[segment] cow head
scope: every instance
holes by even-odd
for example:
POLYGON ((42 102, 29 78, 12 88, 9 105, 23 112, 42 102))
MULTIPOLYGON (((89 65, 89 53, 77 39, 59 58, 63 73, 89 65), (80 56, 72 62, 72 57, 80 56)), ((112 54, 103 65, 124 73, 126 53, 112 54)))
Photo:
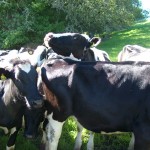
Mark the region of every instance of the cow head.
POLYGON ((43 107, 39 108, 27 109, 26 108, 24 116, 25 122, 25 129, 24 133, 25 137, 29 138, 30 139, 37 137, 38 133, 38 129, 40 124, 44 119, 44 111, 45 111, 43 107))
POLYGON ((35 69, 30 63, 30 62, 23 60, 23 61, 19 59, 14 59, 9 62, 9 65, 7 65, 4 63, 2 64, 6 67, 4 68, 0 68, 0 76, 1 80, 4 80, 9 79, 9 85, 11 86, 10 89, 12 89, 13 98, 17 100, 15 101, 22 101, 22 102, 25 107, 25 114, 24 112, 25 118, 25 122, 26 126, 25 131, 25 136, 30 138, 35 136, 37 134, 38 126, 42 119, 41 119, 43 116, 43 100, 43 96, 39 94, 37 87, 37 73, 35 69), (31 123, 32 125, 33 123, 34 129, 32 128, 29 128, 31 123), (32 129, 32 133, 31 130, 31 129, 32 129))
POLYGON ((76 58, 81 59, 83 55, 83 51, 87 49, 93 45, 96 46, 101 42, 100 38, 96 37, 95 37, 91 39, 90 38, 89 36, 85 34, 73 33, 65 33, 55 34, 51 32, 47 34, 46 35, 44 38, 44 43, 47 47, 51 47, 56 53, 65 56, 70 56, 71 52, 76 58))
POLYGON ((40 47, 39 45, 36 49, 26 48, 21 48, 18 54, 18 57, 23 60, 26 59, 28 59, 33 66, 37 67, 41 66, 41 65, 45 59, 47 55, 47 50, 45 46, 40 45, 40 47))

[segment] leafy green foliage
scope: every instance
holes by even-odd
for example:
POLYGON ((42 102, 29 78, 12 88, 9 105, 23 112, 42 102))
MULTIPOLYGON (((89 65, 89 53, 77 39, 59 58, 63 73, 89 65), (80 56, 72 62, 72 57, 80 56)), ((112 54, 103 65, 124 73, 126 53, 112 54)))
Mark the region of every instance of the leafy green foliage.
POLYGON ((115 30, 119 30, 132 24, 135 19, 143 18, 142 13, 142 9, 140 9, 140 4, 138 0, 121 0, 123 1, 117 0, 88 0, 71 0, 73 1, 67 0, 58 0, 52 1, 54 0, 49 0, 49 1, 52 5, 52 7, 65 12, 66 14, 66 18, 69 24, 68 25, 68 30, 73 31, 75 30, 79 32, 98 33, 102 33, 104 32, 109 33, 115 30))
POLYGON ((141 11, 139 0, 94 0, 54 0, 56 1, 50 0, 2 0, 0 3, 0 48, 2 49, 13 48, 17 48, 29 42, 32 43, 36 43, 43 44, 43 39, 46 33, 50 32, 63 32, 67 31, 76 32, 85 32, 93 34, 101 34, 105 35, 109 33, 109 34, 113 31, 122 29, 132 24, 135 19, 140 19, 147 16, 145 16, 149 12, 145 12, 143 17, 142 9, 141 11))
POLYGON ((0 2, 0 30, 1 34, 0 39, 0 47, 4 49, 11 48, 17 48, 22 46, 22 45, 30 42, 43 44, 43 38, 47 32, 51 31, 54 32, 59 32, 63 31, 65 27, 64 14, 63 12, 58 12, 53 8, 52 8, 41 0, 29 1, 31 0, 4 0, 0 2))
POLYGON ((7 48, 19 48, 23 42, 24 43, 29 42, 29 39, 26 35, 25 37, 25 33, 23 31, 19 30, 10 30, 12 31, 8 32, 6 37, 3 41, 3 45, 2 45, 4 49, 7 48))

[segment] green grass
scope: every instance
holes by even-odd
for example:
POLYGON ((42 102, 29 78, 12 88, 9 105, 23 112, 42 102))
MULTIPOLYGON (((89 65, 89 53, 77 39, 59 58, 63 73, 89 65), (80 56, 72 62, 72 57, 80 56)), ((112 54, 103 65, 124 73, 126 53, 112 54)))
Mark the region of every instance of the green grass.
POLYGON ((110 39, 109 39, 106 41, 102 41, 98 47, 99 48, 104 50, 107 51, 112 61, 116 61, 118 53, 122 50, 123 46, 127 45, 128 44, 135 44, 140 45, 144 47, 150 47, 150 21, 145 21, 143 22, 139 22, 132 26, 127 29, 121 31, 115 32, 110 35, 110 39))
MULTIPOLYGON (((112 33, 109 39, 101 42, 101 44, 97 47, 103 50, 107 51, 112 61, 116 61, 118 53, 122 50, 123 46, 124 46, 128 44, 137 44, 146 47, 150 47, 150 21, 143 21, 145 22, 141 22, 137 23, 129 28, 121 31, 119 31, 112 33)), ((105 135, 95 134, 94 142, 95 146, 95 150, 125 150, 127 149, 131 134, 127 133, 126 134, 116 135, 105 135)), ((74 145, 75 137, 77 133, 77 130, 76 125, 72 118, 69 118, 66 122, 63 129, 58 148, 58 150, 72 150, 74 145)), ((41 135, 35 140, 30 141, 30 140, 25 139, 22 135, 22 131, 20 131, 19 135, 17 138, 16 146, 16 150, 38 150, 40 146, 41 135)), ((82 138, 83 138, 83 141, 82 150, 85 150, 89 135, 87 130, 84 130, 82 138)), ((8 139, 8 136, 0 136, 0 150, 5 150, 5 146, 8 139)))

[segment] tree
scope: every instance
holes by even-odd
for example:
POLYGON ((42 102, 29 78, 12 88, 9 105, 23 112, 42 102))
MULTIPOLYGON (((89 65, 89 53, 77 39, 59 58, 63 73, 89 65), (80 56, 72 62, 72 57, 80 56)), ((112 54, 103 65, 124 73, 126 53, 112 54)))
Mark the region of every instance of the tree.
POLYGON ((20 48, 23 44, 31 42, 38 42, 42 44, 43 38, 47 32, 51 31, 52 32, 63 32, 67 31, 76 32, 86 32, 90 34, 103 34, 103 35, 111 33, 113 31, 122 29, 132 24, 134 20, 139 19, 146 15, 147 13, 146 11, 143 16, 142 10, 143 11, 140 7, 141 5, 139 0, 31 0, 1 0, 0 3, 0 48, 20 48))
POLYGON ((60 13, 45 2, 42 0, 33 0, 35 1, 27 0, 2 0, 4 1, 0 1, 0 36, 0 47, 4 49, 13 48, 19 48, 24 44, 31 42, 36 43, 41 43, 42 45, 44 35, 48 32, 51 31, 55 32, 56 31, 63 31, 65 25, 64 16, 63 12, 60 13))
POLYGON ((62 10, 66 15, 66 19, 68 23, 67 30, 72 31, 86 32, 95 33, 107 33, 111 32, 115 30, 121 29, 132 24, 135 19, 137 19, 137 13, 139 17, 139 15, 140 14, 142 18, 142 11, 140 8, 140 4, 139 0, 93 0, 71 0, 73 1, 67 0, 49 0, 49 2, 52 6, 52 7, 57 9, 58 10, 62 10))

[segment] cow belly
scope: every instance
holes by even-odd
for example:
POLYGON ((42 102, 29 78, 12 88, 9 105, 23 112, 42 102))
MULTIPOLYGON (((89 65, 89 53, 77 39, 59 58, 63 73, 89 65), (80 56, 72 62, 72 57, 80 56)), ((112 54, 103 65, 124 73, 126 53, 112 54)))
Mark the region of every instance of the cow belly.
POLYGON ((13 127, 19 122, 20 122, 22 118, 21 114, 17 115, 14 117, 13 117, 9 115, 5 115, 7 114, 3 115, 3 117, 1 114, 0 126, 9 128, 9 129, 13 127))
POLYGON ((108 133, 117 132, 115 131, 120 132, 131 132, 132 130, 132 126, 130 125, 126 125, 126 123, 123 123, 119 122, 121 123, 113 122, 108 124, 98 121, 93 122, 93 120, 91 121, 92 120, 84 121, 82 118, 81 122, 78 118, 78 120, 83 126, 84 127, 89 130, 95 132, 99 133, 102 132, 108 133))
MULTIPOLYGON (((128 132, 132 131, 132 127, 134 115, 132 115, 126 111, 124 109, 124 113, 122 112, 121 112, 120 108, 112 110, 111 111, 107 109, 104 107, 99 109, 99 111, 97 110, 95 106, 95 109, 82 108, 80 107, 80 111, 77 111, 76 110, 75 116, 81 124, 82 125, 89 130, 96 132, 102 132, 100 131, 111 132, 119 131, 122 132, 128 132), (81 111, 81 110, 85 110, 83 111, 81 111)), ((113 105, 112 106, 113 108, 113 105)))

